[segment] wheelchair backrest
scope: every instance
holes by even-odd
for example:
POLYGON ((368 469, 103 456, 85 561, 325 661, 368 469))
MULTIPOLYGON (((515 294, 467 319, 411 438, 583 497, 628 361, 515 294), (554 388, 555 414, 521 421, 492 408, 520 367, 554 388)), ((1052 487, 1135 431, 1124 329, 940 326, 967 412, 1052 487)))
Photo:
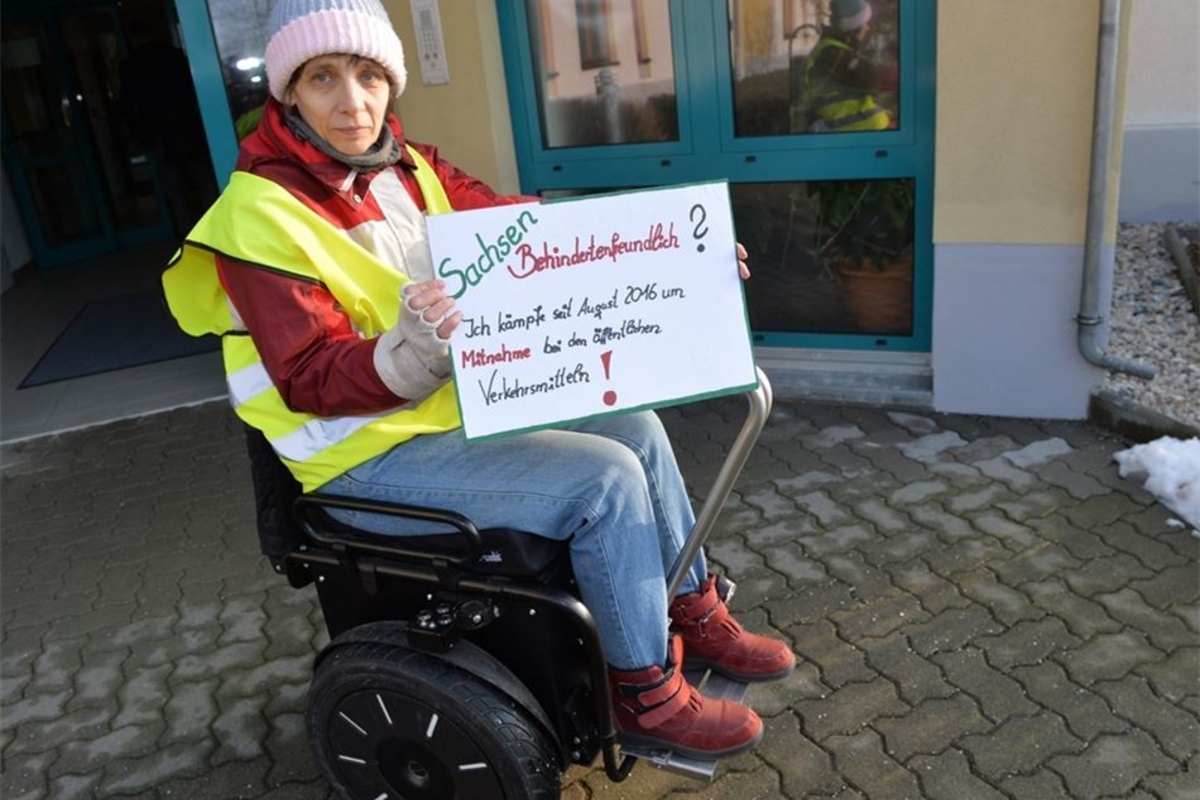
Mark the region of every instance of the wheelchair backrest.
POLYGON ((244 426, 250 460, 256 507, 256 519, 261 551, 279 571, 285 555, 306 543, 307 537, 293 514, 294 501, 302 494, 301 485, 282 462, 262 432, 249 426, 244 426))

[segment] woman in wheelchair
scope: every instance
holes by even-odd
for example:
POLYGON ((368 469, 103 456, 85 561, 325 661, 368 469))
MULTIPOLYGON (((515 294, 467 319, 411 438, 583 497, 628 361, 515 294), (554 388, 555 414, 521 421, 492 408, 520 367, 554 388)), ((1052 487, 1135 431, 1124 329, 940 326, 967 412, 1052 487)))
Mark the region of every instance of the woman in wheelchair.
MULTIPOLYGON (((669 749, 698 759, 741 753, 760 739, 763 725, 753 709, 703 696, 684 678, 683 665, 702 665, 742 681, 768 681, 790 674, 795 660, 787 644, 745 631, 726 608, 722 585, 698 555, 677 598, 667 598, 667 574, 696 520, 667 435, 654 412, 642 412, 466 445, 458 417, 447 347, 462 317, 434 274, 423 215, 537 200, 531 197, 502 196, 442 158, 434 147, 407 140, 390 104, 406 87, 402 46, 378 0, 279 0, 270 13, 266 57, 270 94, 257 130, 244 140, 228 188, 191 232, 163 279, 170 306, 185 331, 222 335, 231 401, 242 420, 262 432, 306 491, 453 509, 483 528, 504 527, 568 541, 571 563, 582 600, 594 616, 608 667, 616 727, 622 743, 669 749)), ((380 519, 355 519, 344 511, 347 520, 368 528, 380 519)), ((380 533, 406 533, 396 524, 380 533)))

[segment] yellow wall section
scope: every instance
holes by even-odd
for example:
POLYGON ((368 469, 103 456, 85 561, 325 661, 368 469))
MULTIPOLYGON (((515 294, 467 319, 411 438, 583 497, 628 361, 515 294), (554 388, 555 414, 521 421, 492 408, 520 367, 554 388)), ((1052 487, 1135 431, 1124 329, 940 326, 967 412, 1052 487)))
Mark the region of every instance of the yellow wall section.
MULTIPOLYGON (((1086 218, 1100 0, 939 0, 938 11, 937 131, 934 241, 941 243, 1078 244, 1083 241, 1086 218)), ((1110 207, 1115 208, 1117 163, 1112 164, 1110 207)), ((1119 130, 1113 141, 1119 155, 1119 130)))
POLYGON ((427 86, 422 83, 411 9, 408 0, 382 0, 404 47, 408 79, 406 91, 394 105, 408 137, 437 145, 442 155, 461 168, 503 193, 518 193, 519 183, 512 141, 504 74, 494 0, 441 0, 439 6, 451 83, 444 85, 427 86))

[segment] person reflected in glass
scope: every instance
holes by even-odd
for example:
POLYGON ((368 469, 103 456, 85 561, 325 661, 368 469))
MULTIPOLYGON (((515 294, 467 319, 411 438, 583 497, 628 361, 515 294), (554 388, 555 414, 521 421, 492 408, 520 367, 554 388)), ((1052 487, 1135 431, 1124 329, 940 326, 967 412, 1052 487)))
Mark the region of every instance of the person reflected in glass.
POLYGON ((891 112, 878 102, 878 94, 896 90, 898 74, 895 59, 877 60, 869 52, 874 29, 874 7, 866 0, 830 0, 830 23, 808 57, 805 78, 805 106, 811 119, 810 132, 840 132, 885 130, 896 127, 896 122, 891 112))
MULTIPOLYGON (((742 753, 762 737, 762 721, 748 706, 703 696, 683 677, 684 664, 704 666, 743 681, 777 680, 793 672, 794 656, 787 643, 745 631, 726 607, 729 583, 708 571, 702 552, 690 566, 680 596, 667 598, 666 576, 696 521, 668 436, 655 413, 643 411, 467 444, 452 382, 449 345, 463 318, 434 271, 424 215, 537 200, 499 194, 445 160, 435 147, 408 140, 390 104, 403 93, 407 78, 402 47, 379 0, 278 0, 269 15, 266 66, 270 95, 255 131, 244 138, 228 188, 192 232, 163 279, 172 313, 188 333, 222 335, 231 402, 242 421, 262 432, 305 491, 445 508, 467 515, 481 528, 507 528, 567 541, 580 596, 595 618, 608 667, 615 720, 623 744, 671 750, 698 759, 742 753)), ((344 519, 385 534, 409 534, 411 529, 383 527, 379 516, 344 519)), ((747 278, 744 249, 737 244, 740 273, 747 278)))

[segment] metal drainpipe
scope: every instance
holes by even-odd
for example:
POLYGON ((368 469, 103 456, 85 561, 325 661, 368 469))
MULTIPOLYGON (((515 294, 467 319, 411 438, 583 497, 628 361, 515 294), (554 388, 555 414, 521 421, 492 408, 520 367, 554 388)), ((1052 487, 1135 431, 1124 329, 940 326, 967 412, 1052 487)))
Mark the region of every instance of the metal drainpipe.
POLYGON ((1084 257, 1079 313, 1076 319, 1078 326, 1078 349, 1085 359, 1096 366, 1146 379, 1154 378, 1156 371, 1153 366, 1111 355, 1105 352, 1099 341, 1108 330, 1101 309, 1101 253, 1108 200, 1109 167, 1112 157, 1115 118, 1119 32, 1121 0, 1102 0, 1098 48, 1089 192, 1084 249, 1084 257))

